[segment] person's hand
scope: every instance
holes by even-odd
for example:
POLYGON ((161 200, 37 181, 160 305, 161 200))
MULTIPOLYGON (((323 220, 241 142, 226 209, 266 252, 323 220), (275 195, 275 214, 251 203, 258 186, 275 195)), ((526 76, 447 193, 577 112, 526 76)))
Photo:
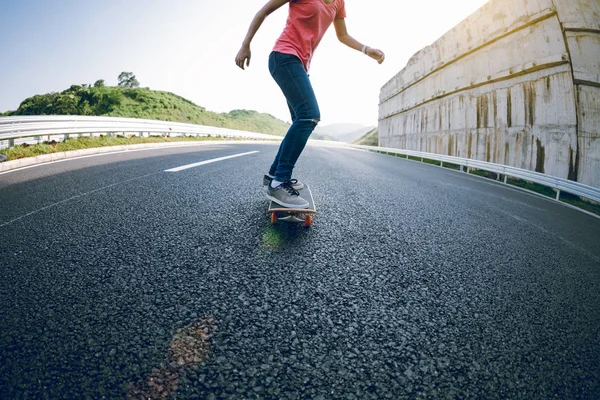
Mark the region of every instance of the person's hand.
POLYGON ((367 55, 372 58, 376 60, 379 64, 383 63, 385 59, 385 55, 381 50, 368 47, 366 51, 367 55))
POLYGON ((244 64, 249 67, 250 63, 251 55, 250 47, 248 46, 242 46, 236 57, 235 62, 238 67, 244 70, 244 64))

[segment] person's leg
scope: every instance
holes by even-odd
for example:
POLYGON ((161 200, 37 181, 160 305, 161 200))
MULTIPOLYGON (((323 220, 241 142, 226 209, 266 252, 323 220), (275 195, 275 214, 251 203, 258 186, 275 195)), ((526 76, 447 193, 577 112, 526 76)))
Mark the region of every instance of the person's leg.
MULTIPOLYGON (((271 166, 268 174, 270 177, 274 177, 277 167, 279 163, 279 160, 281 153, 283 145, 280 145, 279 149, 274 161, 271 166)), ((295 122, 296 118, 294 111, 292 107, 289 102, 287 102, 288 108, 289 108, 292 122, 293 123, 295 122)))
POLYGON ((276 158, 277 165, 273 165, 271 171, 275 177, 275 180, 283 182, 291 179, 293 169, 310 135, 317 125, 320 119, 320 113, 317 101, 307 73, 299 59, 295 56, 275 52, 270 55, 269 65, 272 76, 280 87, 292 111, 295 118, 285 137, 282 142, 276 158))

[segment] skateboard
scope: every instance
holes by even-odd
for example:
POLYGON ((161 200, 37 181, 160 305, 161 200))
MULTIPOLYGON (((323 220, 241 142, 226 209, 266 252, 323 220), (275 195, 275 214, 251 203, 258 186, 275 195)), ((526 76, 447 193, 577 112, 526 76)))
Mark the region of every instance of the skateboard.
POLYGON ((311 227, 313 220, 313 216, 316 212, 316 209, 310 188, 305 184, 304 188, 299 191, 301 197, 309 202, 309 207, 305 209, 297 208, 288 208, 280 205, 272 201, 269 202, 268 212, 270 215, 271 223, 274 224, 280 221, 304 223, 304 227, 311 227))

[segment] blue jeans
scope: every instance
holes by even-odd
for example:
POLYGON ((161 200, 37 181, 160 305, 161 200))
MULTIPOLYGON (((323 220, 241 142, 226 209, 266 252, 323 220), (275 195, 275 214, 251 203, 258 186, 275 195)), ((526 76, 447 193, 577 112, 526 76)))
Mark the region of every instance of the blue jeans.
POLYGON ((285 136, 280 146, 274 161, 268 173, 274 176, 275 180, 283 182, 292 178, 293 169, 310 136, 320 119, 320 113, 317 101, 307 73, 299 58, 293 55, 276 52, 272 52, 269 57, 269 70, 274 79, 281 89, 287 101, 291 114, 292 124, 285 136))

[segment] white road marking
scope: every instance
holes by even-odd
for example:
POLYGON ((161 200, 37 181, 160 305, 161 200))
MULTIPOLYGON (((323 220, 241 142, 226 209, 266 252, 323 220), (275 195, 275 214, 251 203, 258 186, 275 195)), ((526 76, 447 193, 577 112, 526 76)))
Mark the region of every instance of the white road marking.
MULTIPOLYGON (((40 212, 51 208, 88 195, 126 183, 144 178, 161 173, 162 172, 155 172, 145 175, 136 177, 123 181, 118 182, 80 194, 71 197, 48 205, 15 218, 9 221, 0 224, 0 228, 2 228, 13 223, 40 212)), ((177 172, 177 171, 227 159, 232 158, 239 157, 251 154, 257 153, 260 151, 255 151, 251 152, 245 153, 230 156, 213 159, 168 170, 165 172, 177 172)))
MULTIPOLYGON (((124 153, 155 150, 174 149, 197 146, 217 146, 234 143, 235 144, 246 144, 249 142, 243 141, 229 141, 226 143, 223 141, 203 141, 195 143, 184 143, 180 145, 158 146, 113 151, 100 153, 90 154, 79 156, 50 161, 46 161, 34 164, 16 168, 0 172, 0 175, 7 174, 24 170, 48 165, 58 163, 87 158, 124 153)), ((255 140, 251 143, 254 144, 255 140)))
POLYGON ((0 229, 15 222, 48 209, 88 195, 119 185, 137 180, 154 175, 161 173, 159 172, 155 172, 145 175, 136 177, 122 181, 99 188, 83 193, 79 194, 63 200, 56 202, 25 214, 4 223, 0 224, 0 229))
POLYGON ((252 154, 258 153, 260 151, 253 151, 251 152, 242 153, 229 156, 212 159, 196 163, 186 165, 166 170, 163 172, 180 172, 180 171, 200 166, 229 159, 234 158, 240 157, 252 154))

